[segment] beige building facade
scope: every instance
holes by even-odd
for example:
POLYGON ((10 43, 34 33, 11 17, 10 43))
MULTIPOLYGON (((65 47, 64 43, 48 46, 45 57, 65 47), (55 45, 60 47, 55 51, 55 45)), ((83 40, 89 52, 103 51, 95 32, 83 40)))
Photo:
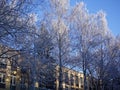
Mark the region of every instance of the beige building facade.
MULTIPOLYGON (((17 55, 18 52, 14 51, 16 52, 11 51, 13 52, 7 52, 6 55, 3 55, 8 57, 15 56, 12 58, 5 58, 7 59, 0 58, 0 90, 10 90, 10 88, 12 88, 11 90, 20 90, 20 85, 21 81, 25 81, 21 79, 24 79, 25 78, 26 80, 27 81, 23 82, 26 86, 27 88, 29 84, 28 85, 29 81, 28 78, 29 74, 28 76, 29 73, 26 75, 21 74, 21 70, 20 72, 21 69, 17 66, 15 65, 14 61, 19 59, 21 62, 20 58, 21 59, 20 55, 19 54, 17 55), (23 78, 21 77, 25 77, 23 78)), ((83 90, 84 86, 84 77, 82 72, 79 72, 72 69, 66 67, 62 67, 62 86, 63 90, 83 90)), ((54 74, 55 78, 54 82, 55 82, 53 86, 55 88, 53 89, 48 89, 51 90, 58 90, 59 86, 59 66, 56 66, 56 70, 55 70, 56 72, 54 74)), ((40 83, 38 81, 37 84, 35 86, 39 88, 40 87, 40 83)))
MULTIPOLYGON (((84 78, 83 73, 77 71, 64 67, 63 66, 62 71, 63 75, 62 73, 63 77, 62 82, 63 90, 83 90, 84 81, 83 76, 84 78)), ((59 86, 59 74, 60 73, 56 72, 56 90, 58 90, 59 86)), ((59 68, 57 65, 57 72, 59 68)))

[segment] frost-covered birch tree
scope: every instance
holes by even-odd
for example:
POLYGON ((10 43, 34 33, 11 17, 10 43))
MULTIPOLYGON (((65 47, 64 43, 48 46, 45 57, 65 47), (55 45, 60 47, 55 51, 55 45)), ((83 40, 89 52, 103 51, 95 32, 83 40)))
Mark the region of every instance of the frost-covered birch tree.
POLYGON ((69 48, 69 30, 67 18, 68 14, 69 4, 69 0, 52 0, 50 1, 51 7, 51 9, 52 13, 50 13, 51 17, 50 18, 51 26, 50 30, 53 38, 54 48, 53 52, 52 53, 52 54, 55 59, 59 69, 58 68, 59 78, 58 76, 59 87, 58 85, 59 90, 62 90, 63 74, 62 67, 66 65, 66 61, 68 60, 69 48))
POLYGON ((95 53, 100 42, 98 39, 96 42, 96 38, 100 36, 98 35, 105 35, 107 32, 108 31, 107 24, 106 22, 104 13, 102 12, 95 14, 90 14, 85 6, 83 2, 80 3, 78 3, 73 9, 71 19, 72 17, 72 27, 76 33, 76 51, 79 58, 80 65, 79 65, 82 69, 84 76, 84 90, 87 90, 88 86, 87 88, 87 81, 88 83, 87 76, 89 73, 88 74, 88 69, 92 61, 92 57, 94 56, 94 51, 95 53))

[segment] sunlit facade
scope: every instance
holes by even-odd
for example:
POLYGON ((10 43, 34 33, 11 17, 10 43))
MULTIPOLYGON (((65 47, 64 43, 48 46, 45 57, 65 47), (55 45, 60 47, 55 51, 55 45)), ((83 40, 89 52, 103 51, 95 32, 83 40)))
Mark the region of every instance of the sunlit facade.
POLYGON ((16 60, 20 60, 20 56, 17 51, 10 48, 6 47, 2 45, 0 45, 0 55, 1 53, 0 60, 0 90, 11 90, 9 89, 13 90, 17 90, 18 89, 17 84, 20 83, 20 70, 17 64, 16 65, 16 60))
POLYGON ((6 89, 7 90, 11 88, 13 90, 17 90, 17 84, 20 83, 20 74, 19 76, 20 71, 19 67, 12 67, 10 64, 9 60, 8 59, 7 63, 0 62, 0 87, 1 89, 0 90, 3 89, 3 90, 6 89))
MULTIPOLYGON (((23 90, 23 88, 26 90, 28 88, 29 88, 29 82, 30 84, 29 75, 30 74, 29 71, 21 70, 23 69, 19 68, 15 61, 17 60, 18 61, 22 61, 19 59, 22 59, 18 53, 17 51, 11 51, 13 52, 8 52, 3 56, 6 57, 7 55, 7 58, 0 58, 0 90, 23 90), (13 56, 15 57, 10 57, 13 56), (23 87, 26 87, 26 89, 25 88, 23 87)), ((83 73, 76 71, 75 70, 64 67, 62 67, 62 89, 65 90, 83 90, 84 86, 84 81, 83 77, 84 79, 83 73)), ((55 69, 55 74, 54 72, 52 76, 54 77, 52 82, 45 82, 48 84, 42 86, 41 82, 37 82, 35 83, 35 87, 40 88, 48 88, 46 89, 51 88, 48 90, 58 90, 59 86, 59 66, 57 66, 53 69, 55 69)), ((46 77, 47 79, 47 76, 46 77)))
MULTIPOLYGON (((62 76, 63 74, 62 78, 63 76, 62 82, 63 90, 83 90, 83 84, 84 82, 83 77, 83 73, 81 73, 77 71, 64 67, 62 69, 62 74, 63 72, 62 76)), ((59 86, 59 74, 60 73, 56 72, 56 90, 58 90, 59 86)), ((57 65, 57 71, 59 71, 59 67, 57 65)))

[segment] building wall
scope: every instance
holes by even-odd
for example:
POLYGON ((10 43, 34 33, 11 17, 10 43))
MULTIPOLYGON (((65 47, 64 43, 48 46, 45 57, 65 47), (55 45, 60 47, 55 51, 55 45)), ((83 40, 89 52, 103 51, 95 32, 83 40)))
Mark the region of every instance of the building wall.
MULTIPOLYGON (((10 62, 15 60, 12 58, 8 58, 10 59, 6 59, 4 60, 5 59, 0 60, 1 61, 6 63, 3 63, 7 66, 3 67, 5 66, 1 67, 0 68, 0 82, 1 84, 5 84, 5 88, 7 89, 1 89, 1 88, 0 86, 0 90, 6 90, 11 88, 11 86, 15 87, 17 89, 15 90, 20 90, 21 81, 25 81, 21 79, 27 78, 26 79, 29 77, 26 75, 21 74, 20 68, 18 67, 13 67, 10 65, 15 64, 12 62, 10 62)), ((83 73, 78 72, 74 70, 64 67, 62 69, 63 76, 62 81, 63 90, 83 90, 83 82, 84 84, 83 77, 84 79, 83 73)), ((56 76, 55 85, 56 90, 58 90, 59 82, 59 66, 56 66, 56 71, 55 78, 56 76)), ((9 52, 5 55, 3 55, 8 57, 11 56, 9 57, 13 56, 19 52, 9 52)), ((28 80, 26 84, 26 80, 24 83, 27 87, 28 86, 28 82, 29 82, 28 80)), ((15 59, 20 59, 22 58, 18 55, 19 58, 16 57, 15 59)), ((40 83, 39 84, 38 82, 36 86, 38 87, 40 83)))
MULTIPOLYGON (((62 81, 63 89, 64 90, 83 90, 83 73, 78 72, 74 70, 69 70, 69 69, 64 67, 63 69, 62 67, 63 77, 62 81)), ((2 75, 2 78, 4 74, 5 76, 5 82, 1 82, 4 83, 5 83, 6 87, 6 89, 2 88, 0 88, 0 90, 6 90, 11 88, 11 84, 14 88, 15 85, 16 90, 20 90, 20 82, 22 78, 21 79, 22 74, 20 74, 20 69, 17 67, 18 68, 12 71, 10 70, 12 70, 10 64, 9 66, 9 62, 8 61, 6 68, 2 69, 0 69, 0 75, 2 75)), ((56 79, 55 84, 56 90, 58 90, 59 82, 59 78, 58 80, 59 75, 58 71, 59 67, 57 65, 56 70, 57 68, 56 73, 56 79)), ((26 77, 27 79, 27 76, 26 77)))
POLYGON ((10 90, 11 86, 13 88, 14 87, 17 89, 15 90, 19 90, 18 87, 18 83, 20 83, 20 77, 19 72, 20 74, 20 70, 16 65, 16 61, 18 61, 20 57, 19 52, 18 52, 15 50, 11 48, 1 45, 0 46, 0 56, 1 54, 0 59, 0 90, 10 90))
MULTIPOLYGON (((18 87, 19 89, 18 83, 20 83, 20 76, 18 75, 19 71, 19 68, 16 68, 16 69, 12 71, 11 69, 11 65, 10 67, 9 64, 5 67, 7 68, 2 68, 1 66, 0 71, 0 90, 10 90, 10 88, 15 88, 17 89, 15 90, 19 90, 18 87)), ((13 89, 13 90, 14 90, 15 89, 13 89)))
MULTIPOLYGON (((83 73, 78 72, 74 70, 70 70, 67 68, 64 67, 62 68, 63 78, 62 80, 63 90, 83 90, 83 73)), ((56 90, 58 90, 59 82, 59 75, 58 70, 59 72, 59 66, 57 66, 56 69, 56 90)))

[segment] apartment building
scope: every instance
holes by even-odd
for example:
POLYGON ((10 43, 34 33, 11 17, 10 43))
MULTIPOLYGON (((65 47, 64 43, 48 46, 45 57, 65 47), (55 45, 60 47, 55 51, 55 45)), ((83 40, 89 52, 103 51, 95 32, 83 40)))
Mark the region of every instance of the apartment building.
MULTIPOLYGON (((4 47, 3 51, 1 52, 6 52, 1 56, 0 57, 0 90, 27 90, 28 88, 29 82, 30 84, 29 78, 29 74, 31 74, 27 71, 23 70, 19 67, 16 64, 16 60, 20 60, 21 58, 17 51, 14 50, 7 47, 4 47), (26 88, 23 87, 28 87, 26 88)), ((84 77, 82 72, 79 72, 75 70, 65 67, 62 67, 62 86, 63 90, 83 90, 84 84, 84 79, 83 79, 84 77)), ((45 84, 47 85, 42 85, 43 83, 42 83, 43 81, 38 81, 35 86, 38 88, 43 88, 46 90, 58 90, 59 86, 59 66, 56 66, 55 69, 55 73, 53 73, 53 80, 49 82, 44 83, 45 84)), ((48 77, 47 76, 49 75, 50 77, 49 72, 48 74, 47 73, 45 77, 44 75, 44 74, 40 75, 42 78, 43 76, 42 80, 45 80, 43 79, 48 77)), ((41 90, 43 89, 39 89, 41 90)), ((2 47, 3 49, 3 46, 2 47)))
POLYGON ((0 45, 0 90, 9 90, 11 88, 13 90, 17 89, 16 88, 16 84, 19 83, 20 79, 19 81, 20 78, 19 73, 20 73, 20 69, 19 68, 16 64, 16 60, 18 60, 19 59, 20 61, 20 56, 17 51, 2 45, 0 45))
MULTIPOLYGON (((62 71, 63 75, 62 73, 63 77, 62 75, 63 80, 62 78, 62 84, 63 90, 83 90, 83 85, 84 83, 83 76, 84 78, 83 73, 77 71, 64 67, 63 66, 62 71)), ((56 72, 56 90, 58 90, 59 86, 59 74, 60 73, 56 72)), ((57 72, 59 68, 59 67, 58 65, 57 68, 57 72)))

